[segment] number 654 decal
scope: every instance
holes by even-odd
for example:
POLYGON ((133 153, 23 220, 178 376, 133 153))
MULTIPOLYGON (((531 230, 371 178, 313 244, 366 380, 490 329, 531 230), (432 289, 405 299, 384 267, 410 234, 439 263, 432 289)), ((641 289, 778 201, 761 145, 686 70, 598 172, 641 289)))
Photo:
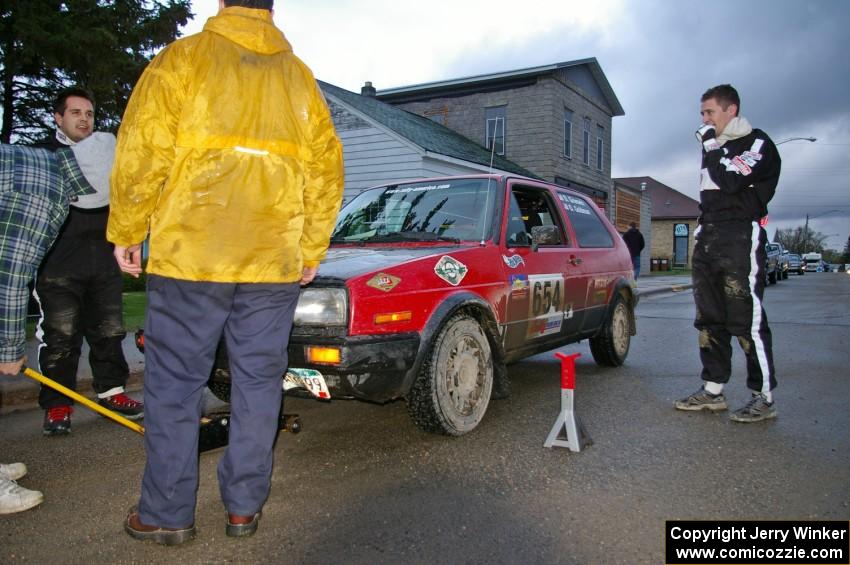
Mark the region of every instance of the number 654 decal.
POLYGON ((565 306, 564 293, 564 277, 560 274, 548 274, 544 275, 528 275, 530 295, 529 304, 529 319, 528 336, 541 336, 559 332, 563 321, 563 311, 565 306))

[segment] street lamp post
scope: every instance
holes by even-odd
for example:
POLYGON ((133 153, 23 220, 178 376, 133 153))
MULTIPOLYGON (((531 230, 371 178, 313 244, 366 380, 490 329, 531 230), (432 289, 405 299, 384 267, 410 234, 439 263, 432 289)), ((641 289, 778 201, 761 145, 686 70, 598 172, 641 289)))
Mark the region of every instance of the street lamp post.
POLYGON ((775 143, 777 146, 787 142, 799 140, 811 142, 816 142, 818 138, 812 137, 792 137, 775 143))

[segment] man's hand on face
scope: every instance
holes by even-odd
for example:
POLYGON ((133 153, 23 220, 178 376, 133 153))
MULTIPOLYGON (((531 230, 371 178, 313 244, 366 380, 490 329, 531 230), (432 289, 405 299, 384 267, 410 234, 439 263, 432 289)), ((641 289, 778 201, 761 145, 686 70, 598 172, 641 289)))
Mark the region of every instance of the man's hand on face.
POLYGON ((25 356, 17 360, 18 361, 0 363, 0 375, 7 376, 14 376, 20 373, 23 366, 26 360, 25 356))
POLYGON ((696 130, 695 135, 698 141, 702 143, 705 151, 711 151, 720 147, 716 139, 716 131, 714 125, 705 123, 696 130))

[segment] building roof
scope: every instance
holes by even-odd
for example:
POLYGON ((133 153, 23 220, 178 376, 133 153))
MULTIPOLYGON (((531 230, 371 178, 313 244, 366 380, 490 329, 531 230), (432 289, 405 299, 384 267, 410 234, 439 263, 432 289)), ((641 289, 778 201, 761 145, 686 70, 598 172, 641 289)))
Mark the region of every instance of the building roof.
POLYGON ((435 96, 447 91, 454 93, 482 91, 499 84, 512 84, 573 67, 587 66, 590 72, 597 83, 611 111, 613 116, 624 116, 625 112, 608 80, 595 57, 515 70, 466 77, 386 89, 377 92, 377 97, 396 103, 412 100, 424 94, 435 96))
POLYGON ((648 176, 636 177, 614 178, 614 183, 619 183, 631 188, 639 190, 644 182, 650 199, 652 209, 651 217, 653 220, 660 219, 687 219, 696 218, 700 215, 699 202, 648 176))
POLYGON ((323 92, 367 116, 428 152, 446 156, 489 167, 492 159, 492 166, 496 169, 537 179, 541 178, 513 162, 498 155, 491 155, 490 151, 466 137, 444 126, 429 119, 406 111, 371 97, 361 95, 322 81, 317 81, 323 92))

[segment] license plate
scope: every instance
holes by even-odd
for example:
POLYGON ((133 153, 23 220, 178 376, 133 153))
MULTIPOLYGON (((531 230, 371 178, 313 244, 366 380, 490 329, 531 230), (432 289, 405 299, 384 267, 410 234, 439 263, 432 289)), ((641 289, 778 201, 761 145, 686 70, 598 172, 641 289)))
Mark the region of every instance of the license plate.
POLYGON ((283 388, 285 391, 295 388, 303 388, 310 392, 314 397, 321 399, 330 399, 331 397, 323 375, 318 371, 310 369, 296 368, 289 368, 287 371, 283 381, 283 388))

